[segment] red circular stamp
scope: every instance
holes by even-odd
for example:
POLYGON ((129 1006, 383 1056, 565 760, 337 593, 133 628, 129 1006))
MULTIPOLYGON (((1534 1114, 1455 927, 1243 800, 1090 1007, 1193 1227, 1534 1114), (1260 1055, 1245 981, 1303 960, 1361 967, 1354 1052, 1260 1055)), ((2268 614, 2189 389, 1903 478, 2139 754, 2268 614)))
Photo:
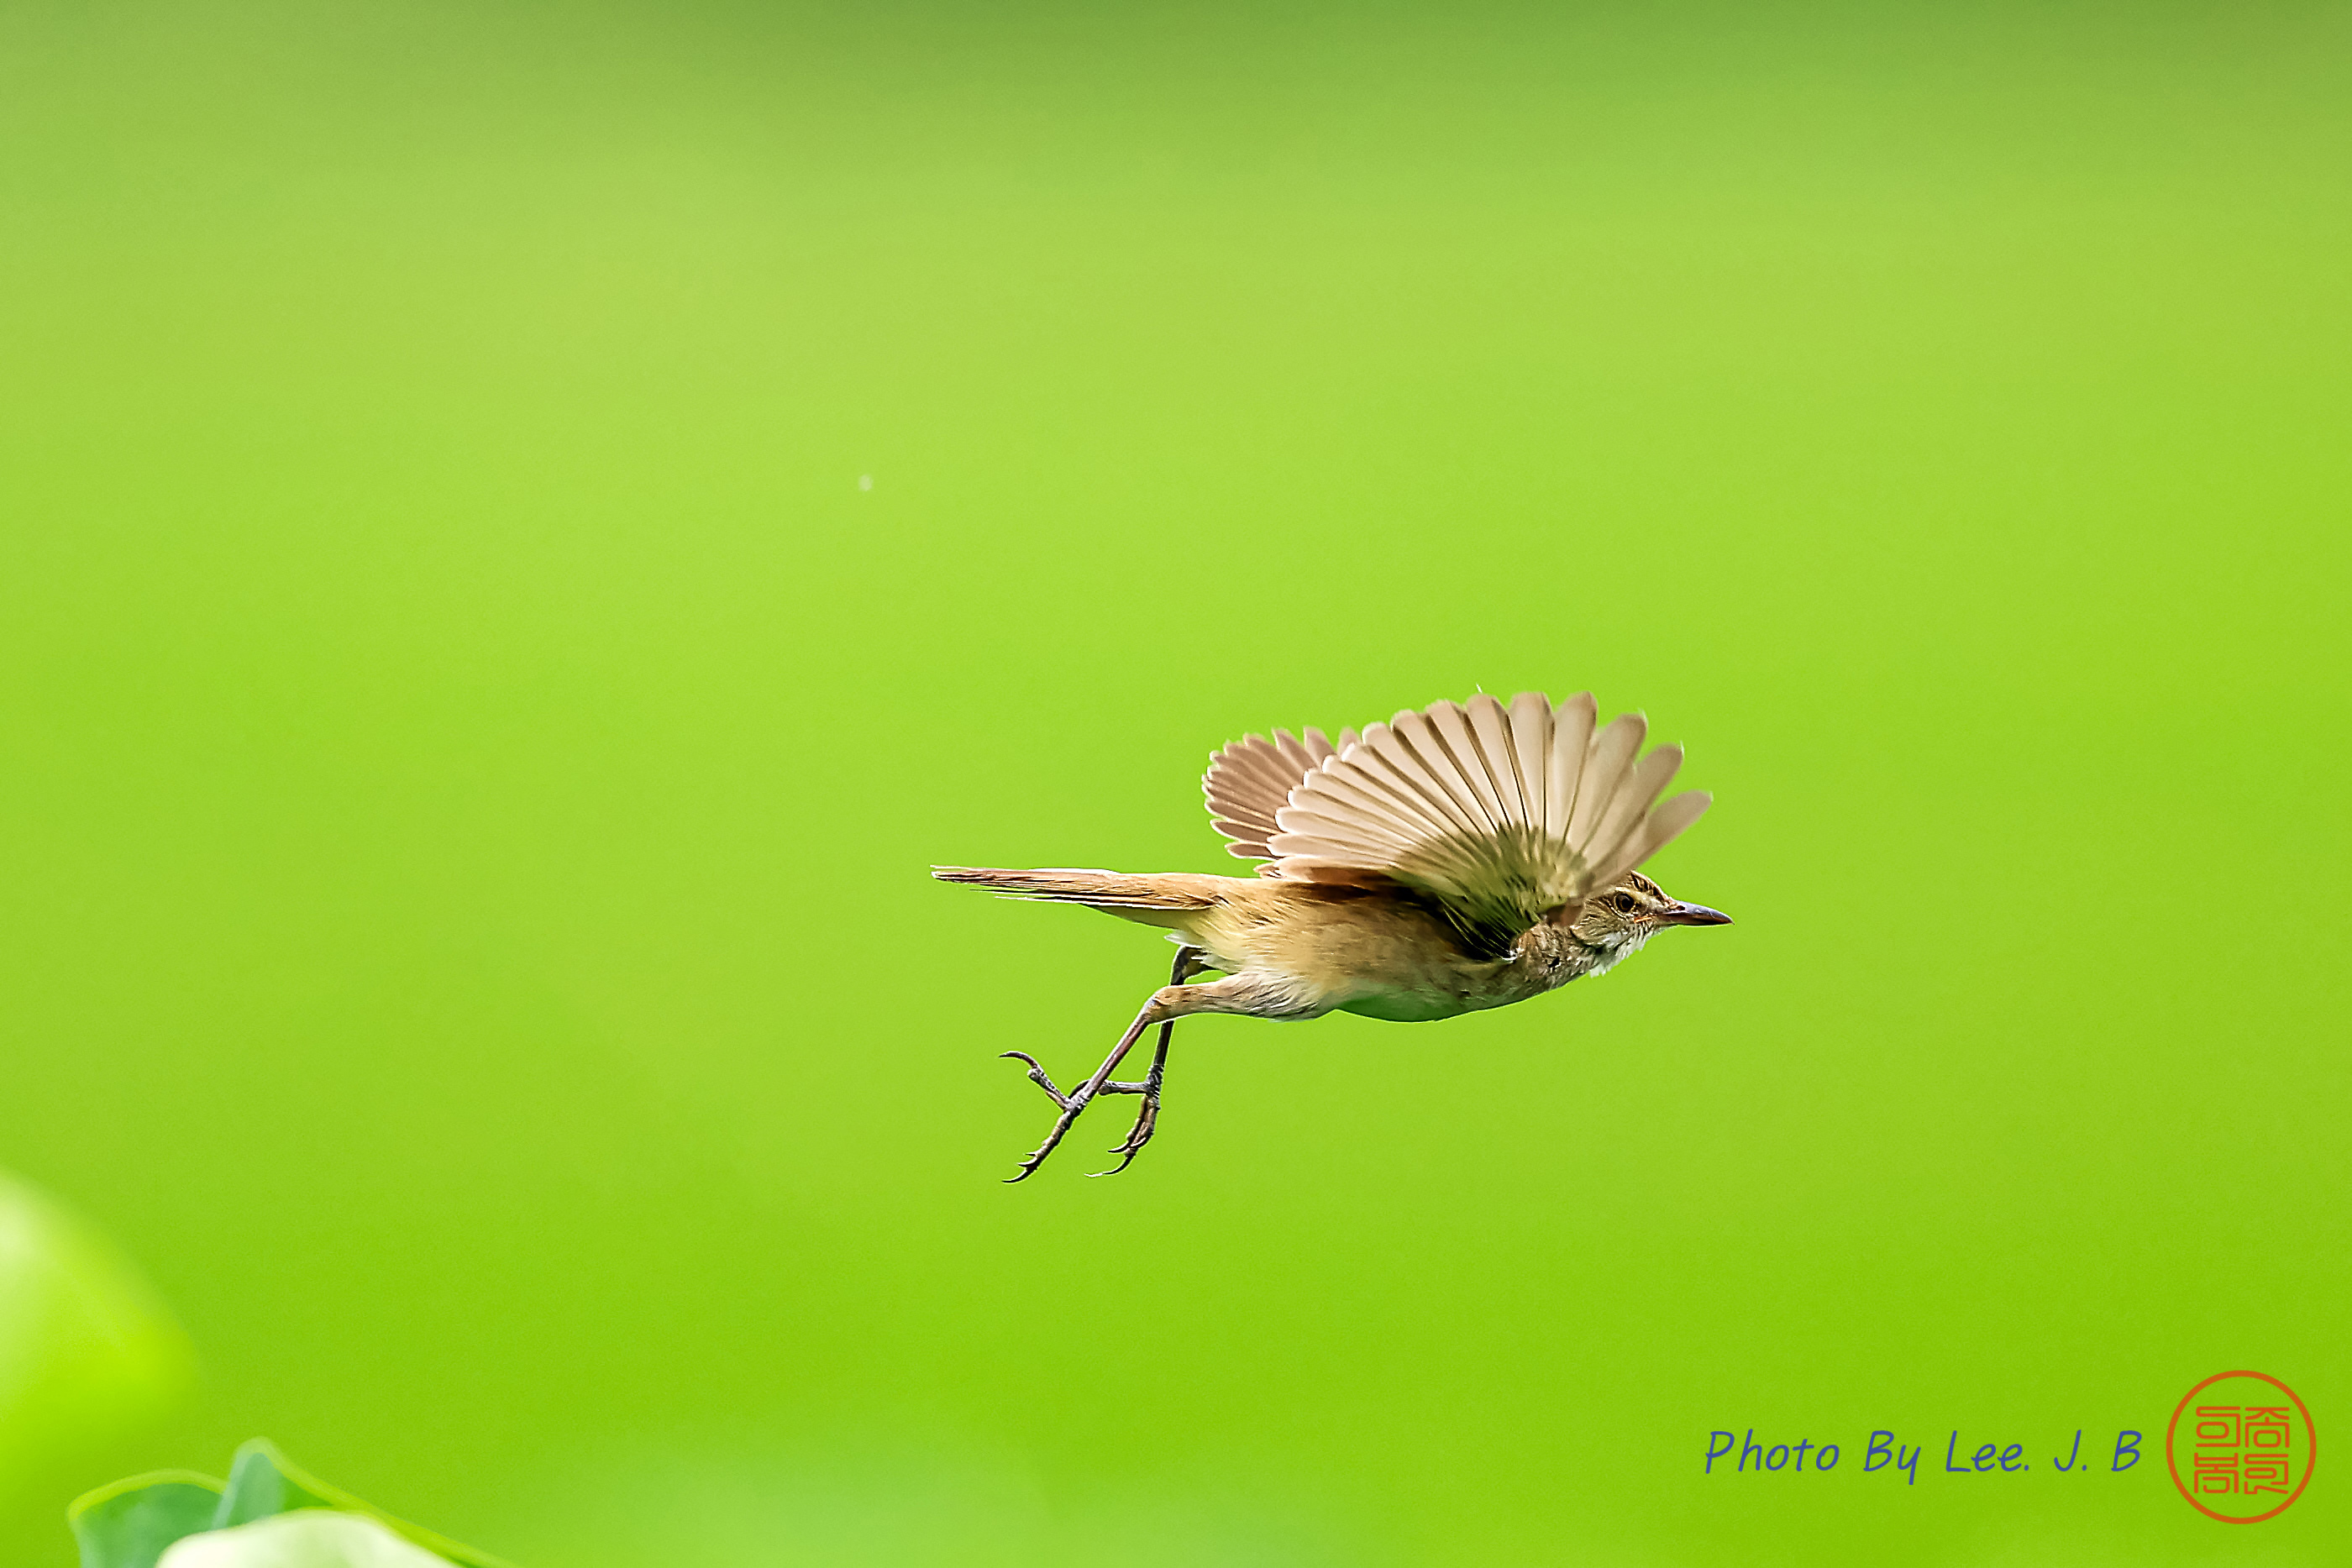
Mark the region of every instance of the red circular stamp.
POLYGON ((2315 1434, 2307 1410, 2294 1391, 2278 1379, 2252 1370, 2217 1374, 2194 1386, 2176 1408, 2167 1432, 2167 1460, 2173 1480, 2185 1498, 2208 1517, 2228 1522, 2255 1522, 2274 1517, 2296 1500, 2308 1480, 2315 1457, 2315 1434))

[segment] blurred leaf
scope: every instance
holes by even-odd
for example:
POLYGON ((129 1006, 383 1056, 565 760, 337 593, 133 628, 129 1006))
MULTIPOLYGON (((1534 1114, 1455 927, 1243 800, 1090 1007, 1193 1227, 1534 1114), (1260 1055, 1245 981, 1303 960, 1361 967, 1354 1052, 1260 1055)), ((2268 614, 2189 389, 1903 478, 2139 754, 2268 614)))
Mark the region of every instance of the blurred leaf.
POLYGON ((132 1477, 84 1495, 68 1508, 68 1521, 80 1552, 81 1568, 152 1568, 163 1551, 183 1537, 210 1529, 224 1490, 221 1481, 187 1471, 164 1471, 132 1477))
POLYGON ((308 1509, 189 1537, 166 1551, 159 1568, 441 1568, 442 1558, 407 1540, 376 1519, 354 1513, 308 1509))
POLYGON ((229 1481, 210 1521, 210 1529, 225 1529, 301 1509, 326 1509, 364 1512, 373 1511, 350 1495, 314 1481, 285 1460, 266 1439, 255 1439, 242 1446, 235 1458, 229 1481))
POLYGON ((39 1509, 54 1531, 56 1502, 108 1444, 133 1433, 168 1410, 192 1381, 193 1355, 185 1339, 127 1259, 36 1189, 0 1175, 0 1511, 31 1506, 47 1490, 39 1509))
POLYGON ((157 1563, 268 1564, 275 1568, 325 1568, 348 1563, 371 1568, 404 1568, 404 1564, 454 1563, 465 1568, 511 1568, 502 1561, 396 1519, 289 1463, 267 1439, 256 1438, 238 1448, 226 1484, 190 1472, 160 1472, 131 1478, 87 1494, 74 1502, 68 1514, 82 1552, 81 1568, 156 1568, 157 1563), (337 1526, 308 1524, 301 1531, 252 1533, 257 1525, 299 1515, 307 1520, 349 1518, 368 1528, 356 1534, 337 1526), (401 1546, 393 1556, 372 1542, 379 1535, 401 1546), (196 1535, 206 1538, 200 1550, 194 1542, 175 1552, 173 1546, 196 1535), (234 1542, 216 1550, 211 1542, 216 1538, 234 1542))
POLYGON ((259 1520, 306 1510, 326 1510, 363 1516, 440 1558, 472 1568, 509 1568, 503 1561, 453 1542, 383 1512, 345 1490, 323 1481, 290 1463, 268 1439, 256 1438, 240 1447, 234 1460, 230 1479, 211 1517, 211 1528, 226 1531, 259 1520))

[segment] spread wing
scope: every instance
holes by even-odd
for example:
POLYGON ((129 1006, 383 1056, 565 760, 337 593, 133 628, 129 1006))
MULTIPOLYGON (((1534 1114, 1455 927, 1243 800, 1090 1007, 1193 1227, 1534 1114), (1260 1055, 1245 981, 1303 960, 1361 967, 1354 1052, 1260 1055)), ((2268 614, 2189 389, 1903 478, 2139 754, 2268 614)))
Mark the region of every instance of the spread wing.
POLYGON ((1507 956, 1521 933, 1564 908, 1570 920, 1589 896, 1605 891, 1698 819, 1712 797, 1696 790, 1656 803, 1683 760, 1679 746, 1663 745, 1637 758, 1648 727, 1643 716, 1627 713, 1601 727, 1589 692, 1555 707, 1540 694, 1522 693, 1507 705, 1483 694, 1466 705, 1445 702, 1368 727, 1357 744, 1322 760, 1291 788, 1263 842, 1277 859, 1269 873, 1326 882, 1386 878, 1433 898, 1479 953, 1507 956))
POLYGON ((1302 737, 1277 729, 1272 741, 1254 733, 1213 754, 1202 785, 1217 831, 1229 840, 1229 852, 1237 858, 1268 860, 1274 857, 1266 840, 1278 831, 1276 814, 1293 789, 1317 767, 1358 742, 1357 731, 1344 730, 1336 747, 1318 728, 1308 727, 1302 737))

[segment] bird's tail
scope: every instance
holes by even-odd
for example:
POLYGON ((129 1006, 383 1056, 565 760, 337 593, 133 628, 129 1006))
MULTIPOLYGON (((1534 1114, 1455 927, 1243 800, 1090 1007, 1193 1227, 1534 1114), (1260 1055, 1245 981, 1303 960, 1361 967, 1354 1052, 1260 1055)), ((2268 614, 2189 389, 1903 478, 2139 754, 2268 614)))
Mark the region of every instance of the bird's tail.
POLYGON ((1100 870, 1054 868, 1021 870, 935 866, 931 873, 940 881, 987 888, 1008 897, 1078 904, 1153 925, 1178 925, 1184 922, 1164 918, 1164 914, 1211 909, 1222 902, 1215 884, 1229 879, 1186 873, 1132 875, 1100 870))

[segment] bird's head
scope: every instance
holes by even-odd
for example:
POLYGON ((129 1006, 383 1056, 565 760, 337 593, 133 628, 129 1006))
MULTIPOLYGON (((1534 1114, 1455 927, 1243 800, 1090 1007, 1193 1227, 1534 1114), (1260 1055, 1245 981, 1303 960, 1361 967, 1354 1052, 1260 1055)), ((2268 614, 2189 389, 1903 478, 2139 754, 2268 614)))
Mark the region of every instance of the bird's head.
POLYGON ((1655 933, 1672 925, 1729 925, 1730 917, 1714 909, 1676 900, 1643 873, 1630 872, 1610 890, 1587 899, 1570 926, 1572 935, 1585 946, 1601 950, 1611 963, 1636 950, 1655 933))

